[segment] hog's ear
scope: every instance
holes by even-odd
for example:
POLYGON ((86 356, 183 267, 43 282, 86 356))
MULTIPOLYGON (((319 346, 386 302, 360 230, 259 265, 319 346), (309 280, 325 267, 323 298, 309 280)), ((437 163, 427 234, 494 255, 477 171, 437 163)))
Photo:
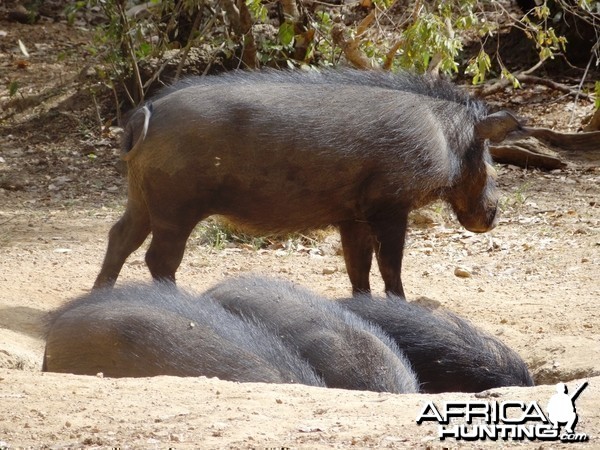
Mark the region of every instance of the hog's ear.
POLYGON ((526 136, 521 123, 514 115, 507 111, 500 111, 489 115, 475 125, 475 132, 478 137, 482 139, 489 139, 491 142, 498 143, 508 138, 514 138, 526 136))

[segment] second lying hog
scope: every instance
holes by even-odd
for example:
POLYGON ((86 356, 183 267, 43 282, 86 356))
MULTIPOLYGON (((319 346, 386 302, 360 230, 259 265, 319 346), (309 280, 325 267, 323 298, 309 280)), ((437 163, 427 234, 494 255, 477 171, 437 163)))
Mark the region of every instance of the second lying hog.
POLYGON ((370 324, 335 302, 320 297, 287 281, 251 276, 224 280, 206 293, 221 303, 228 311, 246 318, 253 318, 265 324, 271 332, 275 333, 288 345, 295 347, 300 355, 308 361, 328 387, 398 393, 418 393, 418 383, 407 360, 394 342, 378 327, 370 324))

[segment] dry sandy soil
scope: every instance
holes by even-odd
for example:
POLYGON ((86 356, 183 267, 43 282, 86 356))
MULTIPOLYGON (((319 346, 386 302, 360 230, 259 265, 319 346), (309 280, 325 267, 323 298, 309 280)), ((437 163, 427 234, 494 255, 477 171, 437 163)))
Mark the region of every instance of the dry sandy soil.
MULTIPOLYGON (((23 25, 0 22, 0 49, 2 125, 0 141, 0 448, 120 447, 125 448, 336 448, 357 447, 414 448, 523 446, 533 448, 600 448, 600 162, 596 159, 569 160, 568 168, 548 173, 499 165, 502 211, 499 226, 489 234, 477 235, 464 231, 445 209, 437 204, 415 217, 408 238, 403 277, 409 300, 424 296, 467 318, 514 348, 526 360, 538 386, 534 388, 502 388, 479 395, 449 393, 441 395, 394 395, 281 385, 241 384, 202 378, 111 379, 40 372, 44 345, 40 323, 46 312, 89 290, 102 261, 108 229, 120 217, 125 200, 125 182, 114 169, 118 145, 112 135, 100 136, 81 112, 91 98, 78 82, 81 66, 69 65, 56 56, 77 53, 89 37, 85 31, 68 30, 61 24, 23 25), (573 388, 585 379, 591 383, 577 400, 578 430, 591 438, 585 444, 560 444, 553 442, 440 442, 435 424, 416 425, 415 419, 424 403, 471 399, 537 401, 544 408, 559 380, 573 388), (16 78, 22 87, 15 101, 3 87, 16 78), (23 39, 32 56, 26 60, 20 56, 16 39, 23 39), (454 275, 459 265, 472 275, 465 278, 454 275)), ((274 241, 272 246, 257 251, 248 244, 205 245, 200 230, 191 238, 178 278, 180 285, 199 292, 223 279, 244 272, 274 274, 292 280, 330 298, 348 295, 349 285, 335 232, 321 234, 317 240, 274 241)), ((550 90, 531 90, 520 96, 505 95, 507 106, 559 130, 574 130, 581 118, 592 111, 591 103, 562 98, 550 90), (568 124, 574 109, 574 126, 568 124)), ((149 279, 141 248, 125 264, 119 283, 149 279)), ((380 293, 382 284, 375 268, 372 275, 375 289, 380 293)))

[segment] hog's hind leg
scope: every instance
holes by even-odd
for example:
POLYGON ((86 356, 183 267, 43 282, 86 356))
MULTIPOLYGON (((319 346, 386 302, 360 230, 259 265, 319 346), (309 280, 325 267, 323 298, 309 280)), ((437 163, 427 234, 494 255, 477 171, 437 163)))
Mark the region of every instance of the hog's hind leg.
POLYGON ((175 282, 175 274, 183 258, 187 241, 197 222, 168 223, 157 225, 153 224, 152 229, 152 239, 145 258, 148 267, 153 278, 158 281, 164 281, 175 282))
POLYGON ((150 232, 150 221, 148 211, 144 204, 139 204, 130 198, 125 212, 119 220, 111 229, 109 233, 109 241, 107 250, 101 270, 94 283, 94 289, 113 287, 126 259, 130 254, 140 247, 150 232))

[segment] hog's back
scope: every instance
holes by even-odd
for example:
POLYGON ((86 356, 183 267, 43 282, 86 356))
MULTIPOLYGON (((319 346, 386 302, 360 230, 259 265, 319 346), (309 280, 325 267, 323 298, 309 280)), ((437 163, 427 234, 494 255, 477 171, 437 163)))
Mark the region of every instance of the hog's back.
POLYGON ((130 186, 142 192, 152 209, 165 211, 177 204, 196 209, 199 217, 220 214, 262 231, 282 231, 318 227, 351 219, 363 219, 384 208, 389 212, 429 201, 435 191, 452 182, 453 156, 435 111, 441 103, 416 94, 369 87, 318 85, 259 84, 250 87, 224 84, 209 87, 193 86, 172 93, 155 101, 146 137, 129 160, 130 186))

